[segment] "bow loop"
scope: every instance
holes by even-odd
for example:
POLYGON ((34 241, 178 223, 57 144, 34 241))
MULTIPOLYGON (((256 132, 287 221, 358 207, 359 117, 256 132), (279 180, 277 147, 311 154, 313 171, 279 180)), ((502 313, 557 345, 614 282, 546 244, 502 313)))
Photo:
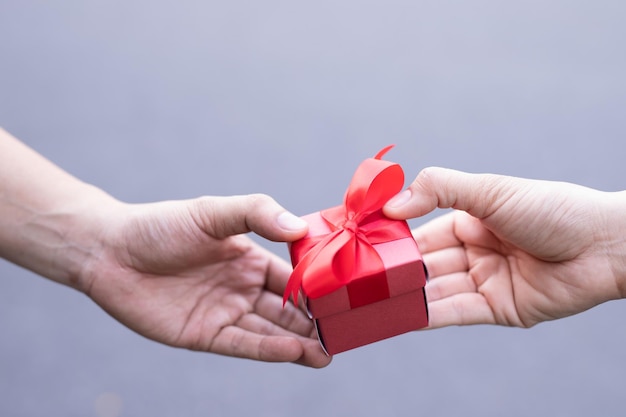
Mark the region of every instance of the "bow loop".
POLYGON ((402 189, 404 182, 404 174, 401 167, 397 164, 390 162, 371 158, 364 161, 357 169, 344 198, 345 211, 348 215, 353 214, 357 217, 365 217, 375 211, 382 208, 384 204, 402 189))

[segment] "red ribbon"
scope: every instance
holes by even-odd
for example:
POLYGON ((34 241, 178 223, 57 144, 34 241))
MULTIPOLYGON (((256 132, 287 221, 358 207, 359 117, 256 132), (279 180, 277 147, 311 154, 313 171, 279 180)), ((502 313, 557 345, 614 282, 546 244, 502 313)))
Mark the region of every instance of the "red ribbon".
POLYGON ((316 298, 326 295, 349 283, 356 278, 384 274, 385 268, 382 259, 372 245, 408 237, 410 233, 406 222, 392 220, 384 216, 381 209, 387 201, 402 190, 404 182, 404 174, 400 165, 379 159, 394 145, 382 149, 374 158, 368 158, 359 165, 346 192, 343 205, 322 211, 321 215, 331 229, 331 233, 319 236, 307 237, 293 243, 291 248, 293 260, 300 259, 289 279, 283 297, 283 305, 291 295, 297 305, 299 288, 302 288, 307 297, 316 298))

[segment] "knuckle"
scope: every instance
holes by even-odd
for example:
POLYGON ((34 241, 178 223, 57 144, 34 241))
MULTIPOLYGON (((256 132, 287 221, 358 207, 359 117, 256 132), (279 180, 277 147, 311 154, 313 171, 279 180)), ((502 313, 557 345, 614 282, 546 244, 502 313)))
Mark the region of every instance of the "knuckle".
POLYGON ((216 204, 215 197, 206 196, 202 196, 193 200, 191 205, 189 207, 194 215, 198 216, 207 217, 205 216, 212 217, 215 212, 216 208, 216 204))
POLYGON ((421 170, 410 187, 415 191, 426 191, 435 192, 441 188, 437 185, 444 181, 449 180, 443 174, 446 172, 440 168, 436 167, 428 167, 421 170))
POLYGON ((191 205, 189 205, 190 213, 195 221, 200 224, 205 223, 212 223, 214 218, 216 214, 217 205, 214 197, 203 196, 197 198, 193 200, 191 205))
POLYGON ((449 186, 450 179, 450 172, 445 169, 437 167, 428 167, 421 170, 411 186, 412 192, 422 197, 422 203, 427 207, 429 211, 437 207, 447 208, 451 206, 455 200, 455 196, 453 192, 454 188, 449 186))
POLYGON ((413 185, 416 186, 421 183, 425 183, 427 184, 431 182, 432 180, 432 172, 434 168, 430 167, 429 167, 422 169, 418 174, 413 182, 413 185))
POLYGON ((249 205, 254 208, 258 208, 264 206, 274 204, 275 202, 273 198, 266 194, 260 193, 254 193, 256 194, 251 194, 247 196, 249 205))

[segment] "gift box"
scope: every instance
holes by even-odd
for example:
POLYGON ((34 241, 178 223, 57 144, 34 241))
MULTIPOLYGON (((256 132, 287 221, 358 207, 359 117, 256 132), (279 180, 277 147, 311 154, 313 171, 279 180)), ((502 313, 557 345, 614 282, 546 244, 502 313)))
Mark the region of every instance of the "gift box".
POLYGON ((284 301, 292 296, 296 305, 300 294, 303 296, 309 315, 314 321, 322 347, 329 355, 338 353, 424 327, 428 325, 428 312, 425 291, 427 272, 417 245, 406 221, 388 219, 382 212, 383 205, 403 188, 404 174, 400 165, 380 159, 391 148, 388 147, 359 165, 344 197, 345 204, 304 216, 309 225, 309 232, 304 238, 290 244, 289 249, 294 270, 286 287, 284 301))

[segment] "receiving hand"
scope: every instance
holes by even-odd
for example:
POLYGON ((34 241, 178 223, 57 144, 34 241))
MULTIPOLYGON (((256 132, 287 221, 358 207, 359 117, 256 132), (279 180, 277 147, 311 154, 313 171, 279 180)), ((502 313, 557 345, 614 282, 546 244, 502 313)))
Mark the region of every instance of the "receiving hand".
POLYGON ((330 361, 320 347, 310 320, 298 309, 290 304, 282 308, 282 292, 291 270, 287 263, 240 234, 251 231, 272 240, 291 241, 303 236, 307 227, 305 223, 287 212, 266 195, 229 197, 206 197, 194 200, 135 205, 118 204, 116 209, 108 211, 99 241, 81 275, 79 289, 84 291, 100 306, 124 325, 146 337, 172 346, 264 361, 291 361, 314 367, 325 367, 330 361))

